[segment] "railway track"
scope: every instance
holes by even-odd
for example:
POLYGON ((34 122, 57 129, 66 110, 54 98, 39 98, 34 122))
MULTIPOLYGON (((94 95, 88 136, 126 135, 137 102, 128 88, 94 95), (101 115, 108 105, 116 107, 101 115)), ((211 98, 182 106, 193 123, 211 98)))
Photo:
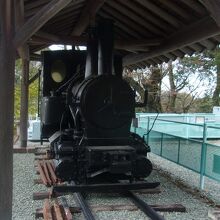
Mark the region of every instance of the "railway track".
POLYGON ((46 220, 53 219, 65 220, 73 219, 74 214, 79 213, 83 213, 86 220, 95 220, 94 212, 95 213, 102 211, 123 211, 121 210, 135 211, 142 210, 150 219, 157 220, 161 220, 165 218, 156 212, 158 211, 163 212, 173 211, 177 212, 185 212, 185 208, 181 205, 176 204, 171 206, 155 206, 154 204, 152 207, 132 193, 128 197, 133 201, 135 205, 110 205, 92 206, 94 205, 89 206, 84 196, 80 193, 74 193, 74 198, 77 204, 77 206, 72 207, 68 205, 66 198, 62 196, 58 198, 54 198, 53 200, 45 199, 44 205, 42 209, 38 209, 35 214, 36 218, 42 217, 46 220))
POLYGON ((186 208, 180 204, 162 205, 149 205, 137 195, 140 194, 151 194, 160 193, 159 183, 152 183, 140 182, 132 184, 128 183, 95 184, 89 185, 75 185, 74 182, 69 184, 61 182, 55 175, 53 161, 45 159, 45 155, 41 158, 37 157, 36 164, 37 174, 39 174, 40 178, 35 180, 35 184, 44 184, 48 189, 48 191, 38 193, 37 191, 33 196, 34 200, 44 200, 44 204, 41 209, 37 209, 35 214, 36 218, 42 218, 45 220, 69 220, 74 219, 75 213, 83 213, 86 220, 95 220, 95 213, 102 211, 116 211, 125 210, 134 211, 141 210, 149 218, 155 220, 161 220, 165 218, 157 212, 185 212, 186 208), (88 204, 86 199, 83 193, 95 193, 103 193, 111 195, 116 193, 120 197, 126 197, 132 201, 133 205, 102 205, 96 206, 88 204), (72 194, 77 205, 73 206, 69 205, 65 197, 66 194, 72 194))

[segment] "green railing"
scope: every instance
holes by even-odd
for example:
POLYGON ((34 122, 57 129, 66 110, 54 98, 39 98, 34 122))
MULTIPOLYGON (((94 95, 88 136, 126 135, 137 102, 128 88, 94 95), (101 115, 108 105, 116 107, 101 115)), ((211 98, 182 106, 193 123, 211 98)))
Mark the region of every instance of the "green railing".
POLYGON ((161 119, 157 119, 155 122, 155 117, 142 117, 138 118, 139 122, 139 126, 136 128, 132 128, 133 131, 137 133, 141 136, 145 136, 145 140, 150 146, 152 152, 160 156, 178 164, 184 167, 194 171, 200 174, 200 188, 204 190, 204 177, 206 176, 216 181, 220 182, 220 131, 220 127, 212 126, 205 123, 203 124, 188 123, 161 119), (213 138, 218 139, 215 144, 210 143, 210 137, 213 138))

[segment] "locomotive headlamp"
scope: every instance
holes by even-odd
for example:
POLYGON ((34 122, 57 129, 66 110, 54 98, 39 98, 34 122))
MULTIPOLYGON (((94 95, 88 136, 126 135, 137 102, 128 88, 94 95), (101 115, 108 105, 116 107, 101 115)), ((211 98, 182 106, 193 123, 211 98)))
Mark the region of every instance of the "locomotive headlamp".
POLYGON ((66 67, 64 63, 62 62, 64 61, 58 60, 57 60, 52 64, 51 69, 51 76, 54 81, 58 83, 62 82, 65 78, 66 74, 66 67))

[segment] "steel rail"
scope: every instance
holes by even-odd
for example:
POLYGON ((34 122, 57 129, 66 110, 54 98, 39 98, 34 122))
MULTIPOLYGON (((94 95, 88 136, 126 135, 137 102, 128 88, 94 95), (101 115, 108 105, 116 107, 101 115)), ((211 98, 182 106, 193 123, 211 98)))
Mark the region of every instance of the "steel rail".
POLYGON ((103 184, 81 185, 77 185, 73 182, 71 182, 71 185, 61 186, 54 186, 53 189, 53 193, 58 193, 56 192, 63 193, 72 192, 76 201, 81 208, 81 209, 86 220, 95 220, 95 218, 89 206, 86 201, 83 197, 82 192, 117 192, 130 198, 134 204, 150 218, 153 220, 164 220, 164 218, 159 214, 145 202, 133 193, 131 190, 136 190, 139 186, 139 189, 150 188, 155 188, 161 184, 158 182, 148 183, 144 182, 136 183, 126 183, 118 182, 120 183, 103 184))
POLYGON ((83 197, 81 193, 74 193, 74 197, 76 201, 79 205, 80 206, 84 216, 86 220, 95 220, 95 219, 94 215, 93 215, 91 210, 85 199, 83 197))
POLYGON ((157 187, 161 184, 158 182, 141 182, 137 183, 117 183, 105 184, 101 184, 81 185, 76 185, 70 184, 72 185, 58 186, 54 186, 52 192, 53 190, 53 193, 59 192, 57 193, 68 193, 73 192, 71 193, 78 192, 122 192, 126 192, 130 190, 148 189, 152 189, 157 187))
POLYGON ((147 215, 150 219, 155 220, 165 220, 164 217, 159 214, 151 207, 145 202, 132 192, 130 191, 126 192, 125 195, 129 197, 136 206, 147 215))

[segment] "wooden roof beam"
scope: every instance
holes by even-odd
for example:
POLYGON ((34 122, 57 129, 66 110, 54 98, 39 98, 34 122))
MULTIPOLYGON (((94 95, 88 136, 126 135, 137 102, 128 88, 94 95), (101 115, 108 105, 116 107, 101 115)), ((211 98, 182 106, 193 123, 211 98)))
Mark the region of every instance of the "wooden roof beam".
POLYGON ((205 9, 202 4, 201 5, 198 1, 192 0, 179 0, 180 2, 186 5, 192 10, 196 12, 198 15, 203 16, 207 14, 206 10, 205 9))
POLYGON ((39 0, 37 1, 26 2, 28 3, 25 5, 25 11, 28 10, 35 8, 36 8, 43 5, 44 4, 48 3, 50 1, 48 0, 39 0))
MULTIPOLYGON (((30 39, 30 43, 34 43, 36 42, 37 44, 44 43, 49 43, 54 44, 52 43, 66 44, 70 44, 74 43, 74 45, 82 46, 87 44, 88 37, 72 36, 63 36, 50 34, 46 32, 40 31, 39 31, 30 39)), ((117 49, 126 50, 130 49, 131 50, 141 50, 146 51, 148 46, 157 46, 161 44, 162 40, 161 38, 155 38, 153 39, 144 39, 134 40, 120 39, 115 40, 115 48, 117 49)))
POLYGON ((162 61, 167 63, 167 62, 171 61, 170 60, 167 56, 163 55, 159 57, 162 61))
POLYGON ((205 17, 199 21, 192 24, 184 28, 180 31, 172 35, 166 40, 158 47, 147 53, 142 53, 134 55, 128 55, 123 58, 123 64, 124 66, 129 65, 155 57, 161 54, 165 54, 183 47, 197 42, 214 36, 220 34, 220 29, 210 17, 205 17))
POLYGON ((185 53, 180 50, 176 50, 172 52, 175 56, 182 58, 185 56, 185 53))
POLYGON ((220 42, 220 35, 216 36, 215 35, 215 40, 219 42, 220 42))
POLYGON ((33 34, 37 31, 50 19, 67 5, 73 0, 52 0, 52 1, 42 8, 32 17, 17 31, 15 36, 14 41, 16 47, 22 46, 33 34))
POLYGON ((220 27, 220 1, 218 0, 200 0, 200 1, 206 8, 209 12, 211 16, 215 21, 218 26, 220 27))
POLYGON ((30 55, 30 60, 33 61, 37 61, 42 62, 42 56, 40 54, 32 53, 30 55))
POLYGON ((83 38, 76 36, 62 36, 57 38, 57 40, 50 40, 43 38, 35 36, 29 40, 29 43, 33 45, 38 44, 36 45, 48 44, 50 45, 55 44, 59 44, 70 45, 74 44, 76 46, 86 46, 87 38, 85 37, 81 37, 83 38))
POLYGON ((138 52, 145 52, 149 51, 149 48, 147 47, 139 47, 141 48, 137 47, 131 48, 127 47, 129 48, 124 48, 122 49, 118 48, 118 49, 127 51, 133 53, 138 54, 138 52))
POLYGON ((126 48, 131 47, 152 46, 157 46, 161 44, 162 40, 161 38, 154 38, 152 39, 148 39, 132 40, 127 40, 123 39, 119 40, 120 39, 116 40, 115 41, 115 47, 118 48, 126 48))
POLYGON ((172 0, 170 1, 164 0, 166 1, 162 0, 159 2, 165 5, 169 8, 170 8, 183 18, 187 21, 193 20, 192 19, 192 14, 191 16, 188 12, 187 14, 187 11, 182 8, 177 4, 173 1, 172 0))
POLYGON ((93 21, 95 16, 98 11, 102 6, 104 4, 105 0, 89 0, 82 12, 79 19, 78 23, 75 26, 72 32, 72 35, 75 36, 80 36, 90 23, 92 21, 93 21))
MULTIPOLYGON (((142 28, 143 28, 150 32, 151 33, 158 35, 165 36, 166 34, 157 27, 146 20, 139 16, 131 10, 126 7, 123 6, 125 5, 122 5, 115 1, 108 1, 106 4, 108 3, 109 6, 115 10, 119 11, 121 13, 131 19, 138 24, 141 24, 142 28)), ((127 2, 126 3, 127 5, 127 2)))
MULTIPOLYGON (((129 22, 129 26, 127 26, 123 18, 118 19, 120 18, 115 17, 115 15, 109 13, 102 8, 102 10, 100 10, 99 15, 103 18, 114 19, 115 21, 114 25, 124 31, 124 33, 133 38, 138 38, 136 39, 140 38, 139 31, 137 30, 138 26, 134 25, 132 22, 129 22)), ((143 29, 142 30, 143 32, 143 29)))
POLYGON ((170 53, 165 54, 165 56, 170 60, 175 60, 177 58, 174 54, 170 53))
POLYGON ((165 20, 169 23, 173 25, 174 27, 179 28, 180 24, 181 25, 177 19, 161 8, 157 6, 153 3, 153 1, 148 0, 142 1, 144 0, 135 0, 143 6, 150 10, 151 11, 156 14, 160 17, 165 20))
POLYGON ((195 43, 197 44, 192 44, 188 46, 196 52, 200 52, 204 51, 205 47, 199 43, 195 43))
POLYGON ((194 52, 194 50, 193 50, 188 47, 184 47, 180 49, 182 50, 180 51, 182 51, 186 54, 187 54, 191 56, 194 52))
POLYGON ((204 40, 199 43, 201 44, 210 50, 214 49, 216 47, 216 43, 212 42, 213 41, 206 39, 208 40, 204 40))
POLYGON ((86 37, 72 36, 68 36, 56 35, 52 34, 42 31, 37 31, 34 36, 30 39, 30 43, 32 42, 34 43, 35 41, 39 43, 41 42, 42 44, 46 43, 47 44, 71 44, 71 45, 73 44, 77 46, 85 46, 87 42, 88 38, 86 37))
POLYGON ((35 36, 38 36, 49 41, 53 41, 51 42, 55 41, 58 41, 59 39, 60 38, 56 35, 52 34, 42 31, 39 31, 35 33, 35 36))
POLYGON ((164 33, 168 33, 173 31, 173 28, 167 24, 167 22, 161 19, 160 18, 160 17, 155 16, 152 14, 148 12, 147 12, 145 8, 137 4, 136 3, 135 1, 131 1, 117 0, 117 2, 119 2, 130 9, 134 11, 143 17, 144 17, 145 20, 150 22, 155 25, 155 26, 160 28, 164 33), (147 17, 143 16, 147 13, 147 17))

